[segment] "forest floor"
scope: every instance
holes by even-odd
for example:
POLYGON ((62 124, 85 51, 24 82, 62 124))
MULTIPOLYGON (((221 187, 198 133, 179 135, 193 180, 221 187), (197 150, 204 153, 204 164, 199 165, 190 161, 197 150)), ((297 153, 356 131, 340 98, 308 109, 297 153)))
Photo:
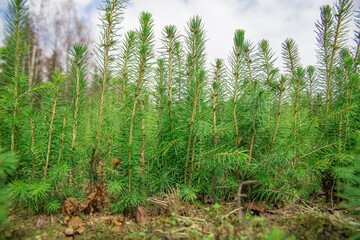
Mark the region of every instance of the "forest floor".
POLYGON ((8 218, 8 222, 0 233, 0 239, 62 239, 66 238, 73 239, 207 239, 329 239, 360 239, 360 217, 345 210, 328 211, 299 204, 289 204, 281 206, 268 206, 264 202, 256 204, 248 204, 247 208, 254 208, 244 213, 244 217, 240 217, 235 203, 205 205, 200 203, 188 204, 179 202, 166 208, 156 204, 137 209, 133 216, 114 215, 104 210, 96 213, 88 214, 82 214, 78 216, 67 216, 60 214, 50 216, 44 215, 33 215, 23 210, 17 209, 12 209, 8 218))

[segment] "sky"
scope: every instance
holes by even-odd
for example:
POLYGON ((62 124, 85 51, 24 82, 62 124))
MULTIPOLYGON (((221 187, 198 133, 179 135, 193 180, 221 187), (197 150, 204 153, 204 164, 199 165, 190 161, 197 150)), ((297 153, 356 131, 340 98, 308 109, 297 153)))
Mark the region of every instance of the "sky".
MULTIPOLYGON (((177 26, 181 34, 185 34, 186 24, 192 16, 197 15, 201 16, 205 25, 207 40, 206 44, 208 64, 214 62, 216 58, 228 59, 233 43, 233 36, 236 29, 245 29, 245 37, 256 45, 262 39, 268 40, 278 59, 276 64, 282 67, 281 52, 281 43, 288 38, 294 39, 298 45, 301 59, 304 66, 316 64, 316 45, 315 22, 319 19, 321 6, 325 4, 333 5, 334 0, 130 0, 125 11, 121 32, 124 33, 128 30, 139 28, 138 17, 141 11, 147 11, 153 14, 155 26, 156 49, 160 47, 161 32, 164 26, 172 24, 177 26)), ((101 0, 72 0, 76 5, 78 12, 89 25, 94 40, 98 39, 98 10, 101 0)), ((0 32, 3 33, 3 21, 7 0, 0 0, 0 32)), ((27 0, 34 6, 39 5, 39 0, 27 0)), ((55 4, 62 0, 47 0, 49 4, 55 4)), ((360 1, 355 1, 355 9, 359 9, 360 1)))

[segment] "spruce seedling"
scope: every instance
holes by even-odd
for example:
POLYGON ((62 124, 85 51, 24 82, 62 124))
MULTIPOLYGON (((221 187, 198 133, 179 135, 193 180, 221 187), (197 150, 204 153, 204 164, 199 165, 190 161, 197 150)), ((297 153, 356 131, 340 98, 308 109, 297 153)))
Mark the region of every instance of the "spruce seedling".
POLYGON ((138 67, 137 72, 136 89, 135 89, 133 105, 131 110, 130 127, 129 131, 128 152, 129 175, 128 176, 129 191, 131 191, 132 160, 133 154, 133 142, 134 126, 136 114, 137 106, 138 102, 141 100, 141 96, 144 82, 148 77, 151 65, 151 61, 153 57, 153 37, 154 39, 153 30, 153 22, 152 15, 147 12, 142 12, 139 17, 140 24, 140 28, 137 32, 138 42, 139 40, 139 46, 137 55, 138 67))
POLYGON ((75 154, 77 145, 79 128, 83 125, 83 113, 85 109, 86 100, 87 82, 88 61, 87 54, 87 46, 80 43, 75 43, 69 53, 68 62, 68 68, 70 72, 69 77, 72 86, 69 90, 70 98, 69 105, 71 109, 72 121, 71 150, 72 154, 69 166, 69 183, 71 186, 72 180, 74 163, 75 159, 75 154))
POLYGON ((23 57, 27 55, 27 47, 24 35, 24 31, 28 14, 28 8, 25 0, 14 0, 9 2, 7 13, 5 19, 5 60, 7 64, 5 71, 6 81, 12 85, 12 89, 9 89, 11 104, 12 119, 11 120, 11 150, 15 152, 16 136, 16 132, 20 107, 20 95, 27 90, 27 86, 25 82, 26 77, 23 73, 23 64, 22 66, 23 57))
POLYGON ((271 145, 270 149, 272 149, 276 142, 276 138, 280 121, 280 118, 282 110, 282 105, 283 95, 286 89, 285 85, 287 80, 286 76, 282 75, 281 74, 280 83, 280 84, 278 88, 279 92, 278 105, 277 109, 276 120, 273 134, 272 136, 271 145))
POLYGON ((218 147, 217 146, 218 140, 218 128, 219 122, 221 125, 221 116, 220 114, 222 110, 222 100, 221 95, 225 94, 224 93, 223 82, 225 73, 223 61, 222 59, 216 59, 215 61, 215 65, 213 65, 213 73, 212 92, 212 96, 211 94, 212 102, 212 114, 213 130, 214 140, 213 138, 214 148, 218 147))
MULTIPOLYGON (((123 14, 124 4, 127 2, 124 0, 103 0, 104 6, 101 8, 102 14, 100 17, 101 23, 101 34, 100 43, 97 44, 97 69, 99 73, 95 78, 99 87, 98 91, 98 95, 95 99, 99 99, 98 106, 99 110, 98 114, 97 129, 96 138, 100 139, 103 135, 103 122, 105 115, 105 106, 107 101, 109 97, 107 91, 108 93, 109 83, 112 75, 114 64, 114 59, 116 59, 116 46, 118 34, 119 26, 123 19, 123 14)), ((100 146, 99 140, 98 141, 98 151, 100 146)))
POLYGON ((275 60, 276 62, 275 54, 271 48, 268 41, 264 39, 258 43, 258 51, 256 61, 260 79, 265 84, 268 91, 270 90, 270 85, 272 81, 276 79, 277 74, 279 71, 279 69, 275 67, 275 60))
POLYGON ((165 26, 163 36, 163 43, 167 53, 168 53, 167 59, 168 79, 168 111, 170 122, 171 132, 174 137, 174 122, 173 118, 174 113, 173 108, 173 88, 174 68, 175 70, 174 62, 175 64, 174 57, 175 57, 174 44, 178 41, 179 37, 177 28, 173 25, 167 25, 169 26, 165 26))
POLYGON ((240 85, 241 73, 243 69, 244 65, 244 52, 245 30, 236 30, 234 36, 234 43, 233 48, 231 54, 229 58, 230 70, 230 83, 232 94, 232 114, 234 126, 235 138, 235 144, 236 148, 238 148, 242 139, 239 132, 238 119, 238 103, 240 92, 240 85))
POLYGON ((58 100, 60 93, 60 88, 62 85, 64 81, 64 77, 62 73, 58 71, 56 71, 53 76, 54 88, 54 93, 51 106, 51 110, 50 117, 48 134, 47 149, 45 162, 44 167, 44 172, 43 176, 45 183, 46 181, 47 173, 48 169, 50 156, 52 140, 52 136, 54 129, 54 122, 57 109, 58 100))
MULTIPOLYGON (((186 43, 187 47, 188 70, 188 77, 187 81, 188 89, 188 95, 190 102, 191 110, 191 115, 188 122, 189 128, 187 143, 186 157, 185 161, 184 178, 184 183, 187 183, 188 178, 191 179, 191 172, 188 177, 188 172, 190 172, 193 168, 191 165, 189 170, 190 155, 191 150, 195 144, 196 140, 193 136, 193 130, 194 122, 196 118, 197 114, 200 96, 203 88, 204 88, 205 78, 206 77, 204 69, 205 59, 205 36, 204 25, 201 18, 198 16, 193 16, 188 23, 186 43)), ((190 181, 188 181, 188 182, 190 186, 190 181)), ((191 154, 194 155, 194 152, 191 154)))
POLYGON ((128 94, 129 94, 128 90, 129 78, 132 76, 133 70, 134 61, 136 49, 136 31, 130 30, 125 35, 125 37, 120 48, 121 49, 120 60, 119 59, 120 64, 119 69, 120 67, 120 89, 121 87, 120 94, 121 104, 125 106, 127 103, 128 94))
POLYGON ((313 102, 313 98, 315 83, 315 67, 313 66, 308 66, 306 69, 306 75, 308 83, 309 89, 309 104, 311 116, 312 118, 314 110, 313 102))

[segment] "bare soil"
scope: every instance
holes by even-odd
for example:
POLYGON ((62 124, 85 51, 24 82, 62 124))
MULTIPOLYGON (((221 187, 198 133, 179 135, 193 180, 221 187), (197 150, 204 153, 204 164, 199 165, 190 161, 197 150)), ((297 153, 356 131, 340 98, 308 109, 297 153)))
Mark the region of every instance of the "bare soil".
POLYGON ((24 210, 12 209, 8 218, 8 222, 3 226, 0 235, 1 239, 90 239, 217 239, 324 239, 328 240, 335 239, 360 239, 360 228, 359 217, 344 210, 336 210, 331 212, 298 204, 290 204, 282 206, 268 206, 263 203, 253 204, 247 204, 247 209, 244 213, 244 217, 240 216, 235 203, 205 205, 200 203, 188 204, 175 201, 163 206, 160 200, 158 204, 153 203, 135 210, 127 216, 113 214, 105 210, 88 214, 74 215, 58 214, 50 216, 44 215, 32 215, 24 210))

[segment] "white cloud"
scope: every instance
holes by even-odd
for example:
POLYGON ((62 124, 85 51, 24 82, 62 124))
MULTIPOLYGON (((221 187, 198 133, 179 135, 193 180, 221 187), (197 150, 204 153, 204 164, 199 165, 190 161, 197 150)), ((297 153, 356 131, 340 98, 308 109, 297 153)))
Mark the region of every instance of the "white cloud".
POLYGON ((319 17, 319 9, 321 5, 327 3, 332 4, 332 0, 285 1, 279 0, 259 0, 255 1, 247 0, 189 0, 185 1, 179 0, 168 1, 164 0, 132 0, 127 8, 123 25, 126 30, 138 27, 137 18, 141 11, 148 11, 152 13, 155 20, 155 34, 157 39, 161 37, 161 29, 168 24, 175 24, 184 34, 184 29, 188 20, 195 14, 200 15, 203 19, 207 33, 208 42, 207 43, 208 61, 213 62, 215 58, 227 58, 232 46, 233 42, 232 38, 235 30, 240 28, 246 30, 246 38, 254 42, 255 44, 264 38, 268 40, 279 58, 278 64, 281 65, 281 43, 287 38, 292 38, 298 43, 301 56, 304 64, 315 64, 315 22, 319 17))
POLYGON ((93 0, 77 0, 73 1, 81 8, 81 7, 85 7, 94 2, 93 0))
POLYGON ((6 9, 8 2, 7 0, 0 0, 0 9, 6 9))
POLYGON ((3 37, 4 28, 3 30, 4 26, 3 28, 4 25, 3 24, 3 20, 1 17, 0 19, 0 31, 1 35, 0 40, 0 46, 2 45, 3 37))
MULTIPOLYGON (((156 48, 160 47, 159 41, 163 27, 170 24, 176 25, 182 34, 185 34, 186 23, 193 16, 197 14, 202 17, 204 22, 208 40, 207 44, 208 62, 212 63, 215 58, 227 58, 233 43, 233 34, 236 29, 244 29, 246 38, 252 41, 256 44, 262 39, 268 39, 278 58, 278 65, 282 67, 281 50, 281 43, 287 38, 293 38, 298 44, 303 65, 315 64, 316 60, 316 46, 315 21, 320 17, 320 6, 326 4, 333 5, 334 0, 294 0, 290 1, 276 0, 150 0, 130 0, 124 15, 124 19, 121 32, 139 27, 138 21, 138 17, 141 11, 150 11, 153 15, 155 26, 155 37, 157 40, 156 48)), ((98 10, 101 0, 72 0, 76 5, 77 10, 89 24, 95 41, 98 40, 99 31, 97 27, 99 23, 98 16, 98 10)), ((67 0, 41 0, 53 4, 57 5, 67 0)), ((34 6, 35 12, 39 4, 40 0, 28 0, 34 6)), ((355 1, 355 9, 359 9, 360 1, 355 1)), ((0 0, 0 9, 3 4, 5 0, 0 0)), ((0 22, 0 29, 2 26, 2 22, 0 22)))

